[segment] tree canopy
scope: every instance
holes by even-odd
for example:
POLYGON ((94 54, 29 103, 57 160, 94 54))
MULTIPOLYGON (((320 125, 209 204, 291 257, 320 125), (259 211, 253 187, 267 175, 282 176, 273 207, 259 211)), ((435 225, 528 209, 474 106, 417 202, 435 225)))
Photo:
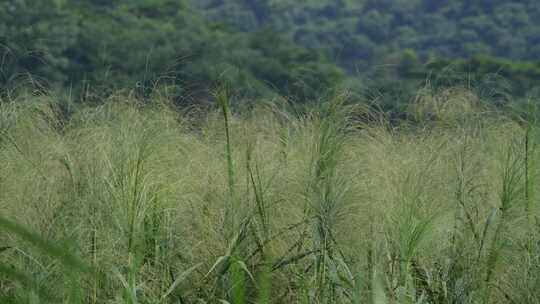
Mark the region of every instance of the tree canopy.
POLYGON ((435 73, 449 72, 442 65, 452 66, 460 73, 498 73, 516 83, 513 94, 523 94, 533 88, 538 77, 537 55, 540 49, 540 5, 537 1, 481 0, 440 1, 422 0, 182 0, 39 0, 7 0, 0 3, 1 89, 12 89, 27 81, 38 87, 67 88, 85 97, 95 93, 106 94, 122 88, 136 89, 143 97, 157 88, 166 88, 178 96, 202 97, 217 83, 230 83, 241 96, 251 97, 262 96, 275 92, 299 101, 317 100, 330 88, 346 86, 359 90, 369 88, 384 92, 396 92, 396 83, 406 82, 397 87, 406 91, 435 73))

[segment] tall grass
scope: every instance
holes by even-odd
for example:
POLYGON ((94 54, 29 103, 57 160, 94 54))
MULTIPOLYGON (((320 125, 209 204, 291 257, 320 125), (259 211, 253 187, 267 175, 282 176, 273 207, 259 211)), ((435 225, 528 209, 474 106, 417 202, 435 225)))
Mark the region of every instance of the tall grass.
POLYGON ((382 113, 371 112, 342 95, 302 113, 291 113, 276 104, 259 105, 250 110, 236 111, 234 98, 221 90, 216 95, 216 107, 194 122, 188 114, 177 113, 164 99, 142 104, 126 96, 114 96, 98 107, 81 107, 65 118, 52 97, 23 97, 0 104, 0 292, 2 303, 443 303, 538 303, 540 296, 540 225, 538 219, 538 127, 533 108, 525 116, 498 112, 470 92, 455 89, 441 92, 422 91, 410 110, 413 123, 389 124, 382 113))

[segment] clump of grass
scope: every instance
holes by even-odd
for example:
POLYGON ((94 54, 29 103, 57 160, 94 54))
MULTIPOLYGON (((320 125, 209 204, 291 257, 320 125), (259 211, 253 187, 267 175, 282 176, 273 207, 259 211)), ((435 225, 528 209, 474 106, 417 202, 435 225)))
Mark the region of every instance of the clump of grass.
POLYGON ((44 98, 25 97, 18 102, 0 104, 0 211, 9 221, 0 221, 0 294, 13 303, 45 301, 50 295, 53 302, 88 303, 515 303, 535 303, 538 299, 539 239, 537 197, 537 124, 531 120, 515 120, 509 114, 490 111, 480 98, 465 91, 423 92, 417 101, 414 124, 390 125, 382 113, 356 113, 344 95, 312 109, 291 113, 276 105, 260 105, 246 112, 233 112, 235 98, 222 89, 215 96, 218 106, 194 125, 188 113, 178 114, 163 100, 142 104, 126 96, 116 96, 95 108, 77 107, 68 118, 55 109, 58 103, 44 98), (367 115, 377 120, 361 121, 367 115))

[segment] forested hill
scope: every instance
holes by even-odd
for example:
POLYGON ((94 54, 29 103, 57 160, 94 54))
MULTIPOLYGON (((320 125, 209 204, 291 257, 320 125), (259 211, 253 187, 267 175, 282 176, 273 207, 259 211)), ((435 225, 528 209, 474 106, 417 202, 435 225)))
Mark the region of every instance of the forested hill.
POLYGON ((476 55, 489 55, 514 59, 535 60, 540 52, 540 2, 533 0, 442 0, 438 1, 428 0, 308 0, 304 1, 282 0, 192 0, 194 4, 198 4, 209 18, 223 20, 236 25, 238 29, 247 31, 263 27, 267 27, 288 33, 296 42, 305 47, 330 50, 332 56, 348 67, 363 65, 393 52, 397 52, 409 48, 418 52, 419 56, 468 57, 476 55))
POLYGON ((103 95, 122 88, 135 89, 143 97, 160 88, 176 96, 202 96, 216 83, 230 83, 241 96, 262 96, 275 92, 302 101, 319 99, 328 88, 346 86, 359 91, 374 87, 379 92, 411 91, 430 74, 444 74, 449 65, 460 73, 479 75, 496 72, 514 83, 512 94, 521 94, 533 88, 540 74, 540 67, 535 56, 540 53, 540 2, 531 0, 451 0, 445 1, 415 0, 70 0, 5 0, 0 2, 0 29, 1 61, 0 88, 4 93, 27 83, 35 87, 66 89, 87 98, 97 93, 103 95))

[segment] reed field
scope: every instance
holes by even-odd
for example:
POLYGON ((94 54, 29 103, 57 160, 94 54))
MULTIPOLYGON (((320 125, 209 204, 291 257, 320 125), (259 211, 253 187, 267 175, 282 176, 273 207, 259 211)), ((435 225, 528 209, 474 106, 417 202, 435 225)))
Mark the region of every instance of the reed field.
POLYGON ((433 93, 421 93, 408 110, 410 119, 396 124, 373 108, 340 95, 305 111, 295 111, 279 100, 236 111, 234 99, 223 92, 217 93, 214 109, 178 111, 160 97, 144 104, 127 95, 112 97, 100 106, 80 107, 66 115, 53 97, 22 95, 0 103, 0 303, 354 303, 484 303, 540 303, 540 232, 539 211, 540 135, 533 106, 525 114, 493 108, 488 101, 462 89, 449 89, 433 93))

